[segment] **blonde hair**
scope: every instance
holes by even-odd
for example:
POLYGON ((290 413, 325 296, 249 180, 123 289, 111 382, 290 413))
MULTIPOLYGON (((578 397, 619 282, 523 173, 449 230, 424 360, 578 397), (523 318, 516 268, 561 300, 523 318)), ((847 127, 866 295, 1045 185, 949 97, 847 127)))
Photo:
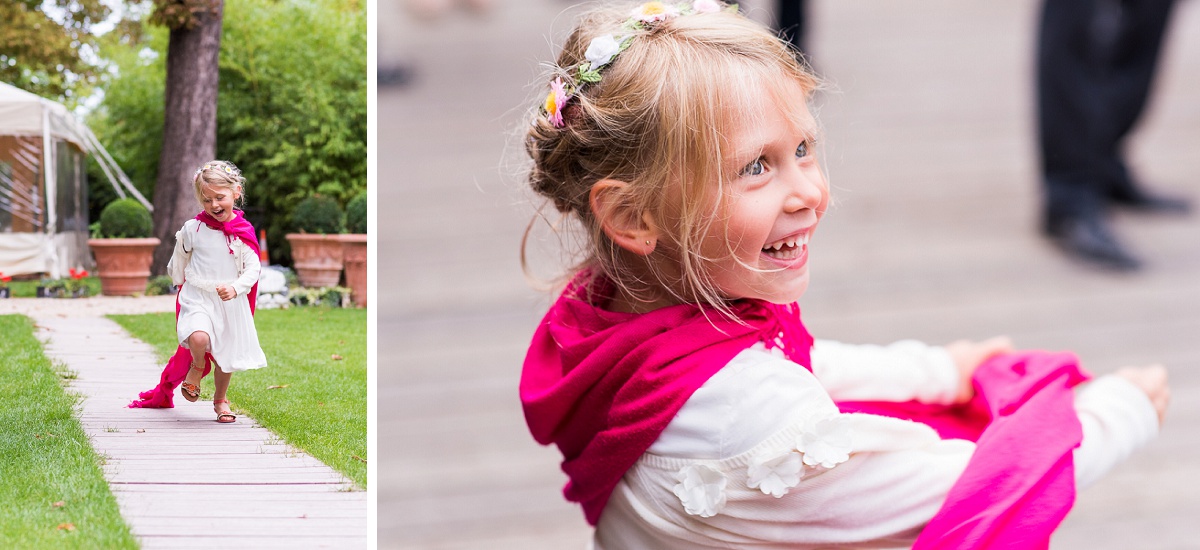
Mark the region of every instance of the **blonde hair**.
POLYGON ((195 174, 193 183, 195 196, 199 203, 204 204, 203 189, 205 185, 235 190, 238 197, 235 203, 236 207, 241 208, 245 200, 245 179, 238 168, 232 162, 220 160, 213 160, 202 165, 195 174))
MULTIPOLYGON (((592 39, 606 34, 633 35, 628 47, 603 69, 601 82, 583 85, 562 110, 563 124, 557 128, 540 109, 526 135, 525 147, 534 164, 528 175, 528 185, 565 215, 576 217, 588 235, 583 261, 574 268, 606 277, 635 298, 662 287, 679 302, 706 303, 726 312, 725 301, 713 285, 706 265, 712 261, 695 253, 721 203, 726 179, 731 175, 723 155, 731 130, 752 120, 752 114, 736 107, 767 94, 784 101, 780 91, 794 85, 802 92, 799 108, 787 113, 797 125, 807 111, 805 103, 819 86, 819 79, 802 64, 798 53, 771 31, 740 15, 724 12, 682 15, 635 30, 622 29, 633 7, 601 8, 585 14, 565 43, 549 78, 573 78, 576 67, 585 61, 585 51, 592 39), (624 251, 607 237, 588 203, 592 185, 605 178, 626 182, 622 203, 661 222, 671 220, 670 227, 659 227, 666 241, 653 254, 668 254, 678 273, 669 274, 653 268, 653 263, 624 251), (678 209, 668 212, 669 203, 678 209)), ((521 264, 526 265, 524 245, 521 264)))

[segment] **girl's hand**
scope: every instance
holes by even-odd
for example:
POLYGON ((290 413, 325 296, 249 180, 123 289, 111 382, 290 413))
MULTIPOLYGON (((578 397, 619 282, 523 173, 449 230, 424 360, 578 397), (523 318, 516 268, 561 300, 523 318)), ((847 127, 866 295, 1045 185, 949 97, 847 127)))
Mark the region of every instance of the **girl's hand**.
POLYGON ((236 297, 236 292, 231 286, 227 285, 221 285, 215 288, 218 295, 223 301, 227 301, 231 300, 236 297))
POLYGON ((1156 364, 1142 367, 1126 367, 1117 371, 1115 375, 1126 379, 1145 392, 1150 399, 1157 413, 1160 426, 1162 425, 1170 398, 1170 391, 1167 380, 1168 376, 1165 367, 1156 364))
POLYGON ((970 400, 975 394, 972 379, 974 371, 985 361, 997 355, 1014 351, 1014 347, 1010 338, 1006 336, 999 336, 980 342, 974 342, 966 340, 955 341, 945 346, 945 350, 950 354, 958 369, 960 376, 960 381, 955 403, 964 403, 970 400))

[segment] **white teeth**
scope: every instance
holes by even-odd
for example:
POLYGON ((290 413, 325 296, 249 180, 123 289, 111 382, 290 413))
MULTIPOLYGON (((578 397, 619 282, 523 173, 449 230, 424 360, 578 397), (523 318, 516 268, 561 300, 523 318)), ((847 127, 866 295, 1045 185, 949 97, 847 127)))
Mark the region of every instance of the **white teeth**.
POLYGON ((766 245, 762 248, 764 252, 777 252, 786 248, 789 249, 794 249, 808 245, 810 234, 806 232, 800 235, 776 242, 776 243, 766 245))

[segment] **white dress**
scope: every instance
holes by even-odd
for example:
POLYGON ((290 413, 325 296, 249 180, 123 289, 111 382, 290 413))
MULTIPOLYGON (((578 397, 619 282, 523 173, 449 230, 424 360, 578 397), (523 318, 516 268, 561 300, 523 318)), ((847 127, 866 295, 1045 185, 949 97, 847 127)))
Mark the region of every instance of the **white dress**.
POLYGON ((177 337, 181 345, 186 347, 188 338, 195 331, 206 332, 210 338, 209 350, 221 370, 228 373, 266 367, 267 361, 259 343, 247 295, 259 278, 261 267, 258 257, 250 247, 236 238, 230 243, 222 232, 211 228, 197 219, 187 221, 176 235, 176 244, 167 270, 174 284, 181 285, 178 296, 177 337), (224 302, 215 291, 219 285, 230 285, 236 290, 236 298, 224 302))

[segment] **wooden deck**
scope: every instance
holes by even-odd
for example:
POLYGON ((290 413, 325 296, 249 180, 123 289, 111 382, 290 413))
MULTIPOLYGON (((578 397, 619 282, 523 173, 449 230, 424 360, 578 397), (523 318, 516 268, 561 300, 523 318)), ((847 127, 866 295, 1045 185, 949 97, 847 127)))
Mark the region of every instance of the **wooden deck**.
POLYGON ((69 388, 85 396, 79 411, 79 420, 97 452, 105 459, 104 472, 122 513, 144 549, 231 548, 367 548, 367 492, 355 489, 344 476, 282 441, 243 414, 235 424, 216 424, 211 402, 189 403, 178 397, 174 409, 126 409, 138 392, 154 386, 163 368, 150 346, 131 337, 112 320, 93 316, 79 316, 31 311, 49 358, 76 373, 69 388))
MULTIPOLYGON (((825 128, 824 155, 836 202, 812 244, 813 285, 801 303, 809 329, 818 337, 879 344, 910 336, 934 343, 1008 333, 1021 347, 1075 350, 1092 371, 1104 374, 1124 365, 1163 362, 1171 369, 1175 401, 1160 439, 1081 495, 1053 544, 1054 550, 1180 549, 1200 546, 1200 499, 1195 496, 1200 477, 1200 355, 1200 214, 1175 219, 1120 214, 1115 226, 1123 240, 1145 260, 1148 268, 1134 275, 1099 273, 1065 260, 1036 234, 1038 191, 1033 121, 1032 49, 1039 2, 817 0, 813 4, 812 56, 833 87, 818 99, 818 116, 825 128)), ((380 60, 409 62, 414 80, 407 86, 379 91, 379 311, 378 530, 380 548, 433 549, 584 549, 590 533, 579 510, 563 501, 557 451, 537 446, 526 431, 515 391, 525 346, 550 297, 527 286, 518 261, 519 241, 532 212, 521 184, 519 131, 525 110, 543 93, 536 63, 550 59, 574 18, 559 0, 501 0, 487 17, 453 16, 433 23, 383 15, 380 60)), ((1150 111, 1129 146, 1136 173, 1157 188, 1200 199, 1200 5, 1181 1, 1173 23, 1150 111)), ((538 267, 553 262, 554 237, 537 233, 538 267)))

